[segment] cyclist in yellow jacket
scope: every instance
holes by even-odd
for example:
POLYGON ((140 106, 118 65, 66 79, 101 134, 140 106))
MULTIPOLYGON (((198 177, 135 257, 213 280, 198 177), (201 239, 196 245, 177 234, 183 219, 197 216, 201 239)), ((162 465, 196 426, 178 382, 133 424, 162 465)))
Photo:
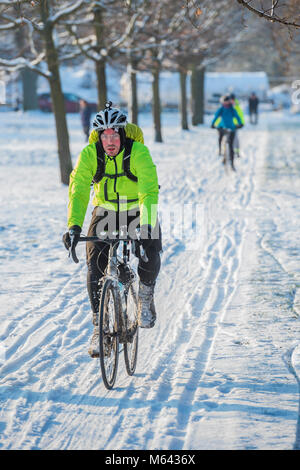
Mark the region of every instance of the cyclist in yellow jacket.
MULTIPOLYGON (((232 105, 233 107, 236 111, 239 116, 240 119, 243 126, 245 125, 245 120, 243 111, 234 93, 233 92, 230 96, 232 101, 232 105)), ((237 157, 240 157, 240 148, 238 134, 237 130, 236 130, 235 134, 234 143, 233 141, 234 152, 237 157)), ((238 122, 236 118, 234 118, 234 124, 238 126, 238 122)))
MULTIPOLYGON (((157 216, 157 211, 159 187, 156 169, 148 149, 143 143, 143 133, 137 125, 127 123, 126 115, 116 108, 112 108, 112 103, 108 102, 105 109, 97 114, 93 122, 93 130, 89 138, 89 145, 83 149, 78 159, 76 166, 70 176, 68 214, 68 230, 62 238, 67 249, 77 244, 81 231, 90 197, 91 184, 93 183, 94 194, 93 201, 94 208, 87 236, 99 236, 105 230, 108 234, 126 224, 130 233, 130 227, 140 225, 141 242, 148 259, 147 263, 139 257, 138 273, 139 277, 138 312, 139 327, 150 328, 154 326, 156 315, 154 303, 154 287, 160 268, 161 232, 157 216)), ((87 287, 93 314, 94 333, 89 349, 91 357, 99 357, 99 329, 97 312, 99 308, 99 289, 101 289, 101 279, 107 265, 108 244, 101 242, 88 242, 86 248, 88 272, 87 277, 87 287)))

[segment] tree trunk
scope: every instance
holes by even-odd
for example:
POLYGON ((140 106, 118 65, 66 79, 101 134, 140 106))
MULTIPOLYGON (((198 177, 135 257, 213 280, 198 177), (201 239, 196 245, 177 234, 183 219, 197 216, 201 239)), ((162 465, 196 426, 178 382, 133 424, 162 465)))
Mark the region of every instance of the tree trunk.
POLYGON ((201 68, 199 71, 199 110, 200 120, 199 124, 203 124, 204 122, 205 100, 204 80, 205 76, 205 67, 201 67, 201 68))
POLYGON ((22 81, 23 97, 23 110, 25 111, 30 110, 34 110, 38 109, 37 85, 38 75, 30 69, 23 69, 21 72, 22 81))
MULTIPOLYGON (((37 88, 37 83, 38 75, 34 72, 28 68, 21 69, 20 75, 22 82, 22 92, 23 98, 22 102, 24 111, 38 109, 37 88)), ((28 44, 28 38, 26 33, 24 33, 24 28, 20 28, 15 31, 15 40, 18 51, 26 51, 28 44)))
POLYGON ((161 109, 159 89, 159 69, 157 66, 152 73, 153 77, 152 84, 153 98, 153 102, 152 109, 154 126, 155 136, 155 142, 163 142, 162 138, 161 129, 161 109))
MULTIPOLYGON (((106 61, 104 57, 101 61, 96 62, 97 89, 98 95, 98 104, 99 110, 104 109, 107 101, 107 95, 106 72, 106 61)), ((104 28, 102 11, 101 7, 94 7, 94 25, 97 43, 97 50, 99 51, 105 48, 104 33, 103 35, 104 28)))
POLYGON ((128 73, 130 82, 129 99, 128 107, 129 113, 129 118, 130 122, 131 122, 138 125, 138 103, 137 86, 136 67, 136 63, 134 59, 130 57, 130 61, 128 65, 128 73))
POLYGON ((107 97, 106 76, 106 64, 105 60, 101 60, 101 61, 96 62, 96 70, 97 82, 98 104, 99 110, 104 109, 107 101, 107 97))
POLYGON ((186 84, 187 72, 181 70, 180 73, 180 98, 181 96, 180 102, 181 122, 181 126, 183 130, 189 130, 188 126, 187 107, 187 101, 186 84))
POLYGON ((205 71, 204 67, 200 68, 196 68, 196 66, 193 66, 191 76, 191 89, 192 111, 192 124, 194 125, 203 124, 204 120, 204 73, 205 71))
POLYGON ((72 163, 69 145, 69 139, 64 100, 61 84, 57 51, 53 39, 53 26, 47 21, 49 16, 49 7, 48 0, 40 0, 41 15, 44 26, 44 37, 46 54, 46 58, 48 69, 51 74, 49 81, 50 87, 53 110, 55 120, 58 148, 58 152, 60 167, 61 180, 63 184, 69 185, 69 177, 72 170, 72 163))

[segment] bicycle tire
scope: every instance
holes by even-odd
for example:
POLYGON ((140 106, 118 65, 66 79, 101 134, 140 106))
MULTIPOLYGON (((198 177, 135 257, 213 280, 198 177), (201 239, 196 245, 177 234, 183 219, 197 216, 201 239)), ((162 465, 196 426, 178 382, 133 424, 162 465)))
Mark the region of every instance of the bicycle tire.
POLYGON ((138 335, 137 312, 137 296, 135 292, 132 284, 131 284, 128 291, 127 298, 127 306, 125 320, 126 318, 126 328, 128 341, 124 342, 124 355, 126 371, 129 376, 133 375, 136 369, 138 349, 138 335))
POLYGON ((118 304, 113 283, 109 278, 103 283, 99 309, 99 354, 102 376, 105 387, 110 390, 114 386, 117 374, 119 355, 118 319, 119 315, 118 304))
POLYGON ((221 144, 221 154, 223 157, 223 158, 222 162, 225 168, 227 161, 227 140, 226 136, 223 136, 221 144))

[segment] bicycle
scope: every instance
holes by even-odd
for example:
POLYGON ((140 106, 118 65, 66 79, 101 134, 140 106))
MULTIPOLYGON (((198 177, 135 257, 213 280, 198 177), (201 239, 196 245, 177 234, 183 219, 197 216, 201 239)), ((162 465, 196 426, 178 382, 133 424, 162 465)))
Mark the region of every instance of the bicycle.
MULTIPOLYGON (((116 380, 120 352, 119 348, 119 344, 124 344, 124 357, 126 370, 129 376, 133 375, 136 369, 138 348, 138 332, 137 309, 138 302, 135 284, 137 277, 136 272, 130 263, 130 251, 135 252, 136 242, 140 250, 140 256, 144 261, 148 261, 146 254, 140 244, 138 239, 131 238, 127 232, 121 231, 113 234, 117 238, 109 239, 104 239, 96 237, 80 237, 78 242, 95 241, 93 242, 102 241, 109 244, 108 264, 104 275, 101 279, 101 288, 98 323, 99 325, 99 354, 101 371, 104 384, 107 389, 112 389, 116 380), (118 249, 122 254, 118 256, 118 249)), ((71 245, 70 253, 74 262, 78 263, 79 261, 76 254, 75 247, 71 245)))
POLYGON ((229 161, 230 161, 232 170, 236 171, 235 170, 233 159, 231 159, 231 147, 233 144, 233 140, 232 135, 235 130, 225 128, 221 130, 223 134, 221 144, 221 156, 223 156, 223 158, 222 162, 225 168, 226 168, 229 161))

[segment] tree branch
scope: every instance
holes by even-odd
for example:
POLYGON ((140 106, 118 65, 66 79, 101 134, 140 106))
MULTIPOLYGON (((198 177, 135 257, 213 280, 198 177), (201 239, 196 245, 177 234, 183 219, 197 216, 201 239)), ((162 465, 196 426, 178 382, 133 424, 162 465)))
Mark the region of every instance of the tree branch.
POLYGON ((22 26, 26 23, 30 29, 32 27, 38 31, 43 31, 43 27, 34 22, 30 19, 26 17, 16 18, 14 18, 8 15, 2 13, 1 15, 0 13, 0 18, 4 19, 5 21, 9 21, 9 23, 5 25, 0 25, 0 30, 11 29, 16 28, 22 26))
POLYGON ((49 19, 48 19, 50 23, 54 24, 67 17, 72 13, 73 13, 79 9, 85 4, 85 0, 79 0, 75 3, 72 2, 72 3, 66 7, 49 17, 49 19))
POLYGON ((26 68, 28 68, 32 70, 42 76, 48 79, 52 78, 51 77, 51 73, 48 71, 45 72, 40 69, 37 65, 44 60, 46 54, 42 53, 35 60, 31 61, 26 59, 22 57, 20 57, 16 59, 8 60, 1 58, 0 59, 0 66, 2 66, 11 70, 12 71, 20 70, 26 68))
POLYGON ((284 18, 280 18, 277 16, 275 16, 275 9, 277 5, 278 7, 278 2, 273 2, 271 10, 271 15, 270 15, 265 12, 269 10, 263 11, 259 10, 250 5, 250 2, 245 0, 235 0, 242 6, 258 16, 274 23, 275 22, 279 23, 283 25, 296 28, 300 28, 300 23, 298 23, 294 21, 286 21, 288 20, 284 18))

